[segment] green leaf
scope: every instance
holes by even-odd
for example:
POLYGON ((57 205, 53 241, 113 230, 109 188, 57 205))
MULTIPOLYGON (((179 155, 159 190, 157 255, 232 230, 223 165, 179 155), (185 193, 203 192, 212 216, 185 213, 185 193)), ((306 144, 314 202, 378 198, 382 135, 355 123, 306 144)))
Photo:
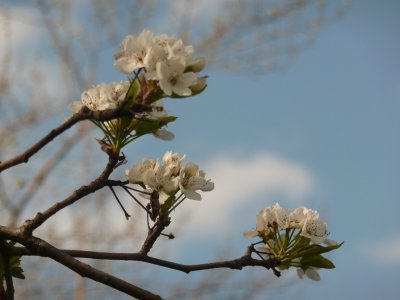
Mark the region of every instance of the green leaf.
POLYGON ((25 277, 23 273, 23 269, 20 267, 12 267, 11 269, 11 273, 13 277, 20 279, 25 279, 25 277))
POLYGON ((317 255, 320 254, 332 251, 333 250, 340 248, 343 244, 343 242, 341 243, 336 245, 326 246, 325 247, 320 245, 313 244, 303 248, 301 251, 291 256, 293 258, 317 255))
POLYGON ((167 123, 173 122, 179 117, 173 116, 167 116, 165 117, 161 117, 160 120, 167 123))
MULTIPOLYGON (((23 269, 21 267, 21 256, 12 256, 9 261, 11 274, 13 277, 21 279, 25 279, 25 277, 23 273, 23 269)), ((0 281, 3 276, 4 276, 5 272, 2 254, 0 252, 0 281)), ((15 245, 15 242, 9 242, 9 246, 10 244, 11 246, 15 245)))
POLYGON ((140 136, 151 133, 162 127, 166 124, 174 121, 178 118, 174 116, 167 116, 160 118, 160 120, 161 124, 155 122, 147 121, 140 121, 140 123, 135 128, 137 137, 138 136, 140 136))
POLYGON ((136 130, 136 135, 139 136, 140 136, 151 133, 158 129, 162 127, 162 125, 152 122, 146 121, 142 121, 137 125, 136 130))
POLYGON ((301 263, 302 268, 306 269, 308 267, 315 267, 320 268, 331 269, 335 268, 335 265, 329 260, 320 255, 313 255, 315 256, 311 256, 303 257, 300 261, 300 265, 301 263))

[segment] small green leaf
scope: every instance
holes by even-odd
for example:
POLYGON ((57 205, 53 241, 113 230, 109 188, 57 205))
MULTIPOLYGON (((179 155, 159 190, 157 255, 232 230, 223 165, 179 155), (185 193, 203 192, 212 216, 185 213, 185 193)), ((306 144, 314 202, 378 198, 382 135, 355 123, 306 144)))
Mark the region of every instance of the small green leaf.
MULTIPOLYGON (((9 261, 10 266, 11 274, 13 277, 21 279, 25 279, 25 277, 23 273, 23 269, 21 267, 21 256, 12 256, 9 261)), ((2 254, 0 252, 0 281, 3 276, 4 276, 5 272, 2 254)), ((15 242, 11 242, 8 244, 12 246, 15 245, 15 242)))
POLYGON ((12 267, 11 269, 11 273, 13 277, 21 279, 25 279, 25 277, 23 273, 23 269, 20 267, 12 267))
POLYGON ((136 135, 139 136, 140 136, 151 133, 158 129, 162 127, 162 125, 152 122, 146 121, 142 121, 137 125, 136 130, 136 135))
POLYGON ((155 123, 157 122, 145 121, 140 121, 138 125, 135 128, 137 137, 138 136, 140 136, 151 133, 155 131, 163 126, 168 123, 170 123, 176 120, 178 118, 174 116, 165 116, 167 117, 163 117, 159 118, 161 123, 163 123, 164 124, 155 123))
POLYGON ((313 255, 315 256, 311 256, 303 257, 300 261, 300 265, 301 263, 302 268, 306 269, 308 267, 315 267, 320 268, 331 269, 335 268, 335 265, 329 260, 320 255, 313 255))
POLYGON ((179 117, 173 116, 168 116, 164 117, 161 117, 160 120, 164 122, 169 123, 173 122, 179 117))
POLYGON ((336 245, 326 246, 325 247, 320 245, 313 244, 303 248, 300 252, 297 253, 290 257, 294 258, 307 256, 311 256, 320 254, 332 251, 333 250, 340 248, 343 244, 343 242, 341 243, 336 245))

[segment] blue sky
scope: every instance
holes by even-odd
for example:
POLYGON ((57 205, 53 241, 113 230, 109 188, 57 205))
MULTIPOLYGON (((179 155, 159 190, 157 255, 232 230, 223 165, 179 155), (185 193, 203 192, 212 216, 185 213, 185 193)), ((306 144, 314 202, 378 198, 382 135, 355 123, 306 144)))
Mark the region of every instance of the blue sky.
MULTIPOLYGON (((321 283, 305 282, 296 284, 293 289, 278 295, 274 294, 274 299, 289 299, 295 291, 297 299, 397 299, 400 259, 400 228, 397 214, 400 209, 400 117, 400 62, 398 56, 400 52, 399 23, 400 3, 395 1, 356 1, 344 19, 322 29, 314 45, 300 54, 296 62, 286 71, 259 77, 251 77, 220 72, 210 73, 209 87, 203 95, 192 101, 170 105, 180 117, 174 128, 178 150, 183 148, 193 156, 206 161, 216 156, 226 156, 238 159, 250 158, 256 155, 276 155, 293 163, 299 164, 312 174, 315 186, 308 196, 301 195, 298 201, 319 210, 322 218, 328 219, 332 238, 346 243, 332 257, 337 267, 334 271, 323 271, 321 283)), ((265 195, 266 205, 279 201, 293 208, 299 203, 286 200, 279 193, 265 195)), ((263 202, 254 194, 256 203, 263 202)), ((248 211, 255 206, 248 204, 248 211)))
MULTIPOLYGON (((332 240, 345 241, 344 246, 330 256, 337 268, 331 271, 321 271, 322 282, 298 281, 292 285, 267 293, 275 299, 359 299, 397 299, 400 274, 400 227, 397 214, 400 209, 400 59, 399 15, 400 1, 366 1, 355 1, 344 18, 322 29, 313 45, 300 53, 295 63, 287 70, 261 76, 249 76, 220 71, 204 72, 209 75, 209 86, 203 94, 190 100, 166 100, 166 108, 180 118, 169 127, 176 135, 175 140, 166 144, 152 138, 145 138, 136 145, 128 146, 126 153, 135 153, 135 157, 148 156, 161 157, 166 149, 186 153, 189 159, 199 163, 216 183, 215 193, 205 194, 202 203, 190 203, 176 219, 191 211, 190 221, 185 220, 186 234, 176 241, 174 259, 195 262, 213 258, 216 250, 231 242, 233 255, 240 256, 248 243, 241 234, 255 225, 255 216, 260 208, 278 202, 290 208, 305 205, 319 211, 322 219, 328 220, 332 240), (194 232, 198 236, 194 240, 189 233, 194 232)), ((115 71, 110 72, 113 57, 108 57, 99 76, 100 80, 119 80, 124 78, 115 71)))

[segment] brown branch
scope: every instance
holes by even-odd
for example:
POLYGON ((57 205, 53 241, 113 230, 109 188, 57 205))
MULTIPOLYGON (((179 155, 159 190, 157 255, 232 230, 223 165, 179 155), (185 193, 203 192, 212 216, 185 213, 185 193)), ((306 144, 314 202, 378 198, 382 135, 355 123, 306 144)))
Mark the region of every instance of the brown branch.
MULTIPOLYGON (((232 260, 190 265, 177 263, 148 256, 145 254, 139 253, 120 253, 100 252, 77 250, 60 250, 74 257, 104 260, 133 261, 139 261, 148 263, 187 273, 204 270, 223 268, 235 269, 239 270, 248 266, 260 266, 269 269, 273 269, 278 266, 280 262, 275 259, 261 260, 255 259, 251 257, 251 248, 248 248, 243 256, 232 260)), ((12 255, 31 256, 36 256, 37 254, 23 247, 12 247, 12 255)))
POLYGON ((127 282, 121 279, 99 270, 74 258, 70 255, 61 250, 58 249, 42 239, 32 236, 26 235, 25 232, 18 229, 11 229, 8 227, 0 226, 0 238, 13 240, 25 246, 27 249, 40 256, 48 257, 60 263, 83 277, 86 277, 104 284, 129 295, 139 299, 161 299, 161 297, 127 282))
POLYGON ((114 169, 119 160, 117 156, 110 155, 108 163, 106 167, 99 177, 92 181, 89 185, 85 185, 76 190, 68 197, 61 201, 56 203, 50 207, 42 213, 37 213, 35 217, 31 220, 26 220, 21 228, 26 234, 30 234, 52 216, 64 208, 74 203, 80 199, 102 188, 107 185, 107 179, 114 169))
POLYGON ((91 119, 89 120, 104 121, 111 120, 123 116, 132 116, 136 113, 146 111, 151 109, 147 106, 136 104, 129 108, 122 105, 115 109, 109 109, 101 111, 91 111, 85 106, 78 112, 74 114, 67 120, 64 123, 50 131, 48 134, 24 152, 17 156, 13 158, 0 163, 0 173, 5 170, 12 167, 22 163, 27 163, 31 157, 35 154, 55 138, 70 128, 75 124, 81 121, 91 119))

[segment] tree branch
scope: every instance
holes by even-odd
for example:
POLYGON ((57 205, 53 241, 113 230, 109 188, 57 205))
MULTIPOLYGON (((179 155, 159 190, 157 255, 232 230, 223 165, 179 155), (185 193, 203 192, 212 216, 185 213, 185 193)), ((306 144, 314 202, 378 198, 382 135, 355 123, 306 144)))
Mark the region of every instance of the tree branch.
POLYGON ((156 241, 161 234, 164 229, 170 224, 170 218, 167 216, 159 216, 156 222, 153 227, 149 229, 148 234, 145 240, 139 253, 143 255, 147 255, 148 251, 149 252, 156 241))
POLYGON ((131 107, 125 107, 122 105, 115 109, 109 109, 101 111, 91 111, 85 106, 78 112, 74 114, 67 120, 64 123, 50 131, 46 136, 41 139, 24 152, 17 156, 13 158, 0 163, 0 173, 5 170, 14 166, 18 165, 22 163, 27 163, 31 157, 35 154, 55 138, 70 128, 75 124, 81 121, 91 119, 91 120, 102 121, 111 120, 123 116, 132 116, 137 113, 149 110, 149 107, 145 105, 135 104, 131 107))
MULTIPOLYGON (((236 259, 225 261, 214 262, 208 263, 187 265, 164 260, 148 256, 147 254, 137 253, 120 253, 100 252, 77 250, 67 250, 60 250, 74 257, 104 260, 135 261, 139 261, 148 263, 187 273, 204 270, 223 268, 235 269, 239 270, 248 266, 260 266, 269 269, 273 269, 279 265, 280 261, 275 259, 261 260, 255 259, 251 257, 251 250, 247 249, 246 253, 242 256, 236 259)), ((37 254, 23 247, 12 247, 12 255, 31 256, 36 256, 37 254)))
POLYGON ((52 216, 64 208, 74 203, 85 196, 98 190, 102 188, 107 185, 107 180, 109 176, 118 162, 119 158, 114 155, 110 155, 108 163, 101 175, 94 180, 88 185, 85 185, 76 190, 68 197, 61 201, 56 203, 52 206, 42 213, 37 213, 35 217, 31 220, 26 220, 21 228, 22 231, 26 234, 30 234, 52 216))
POLYGON ((23 194, 19 199, 14 199, 15 204, 12 204, 10 210, 10 216, 8 224, 12 227, 16 227, 20 216, 25 209, 28 203, 38 191, 43 183, 49 175, 57 166, 61 161, 70 151, 77 142, 79 140, 87 133, 88 127, 79 126, 79 130, 74 134, 64 140, 56 153, 49 159, 45 162, 34 176, 29 185, 23 194))
POLYGON ((153 294, 148 291, 131 284, 121 279, 99 270, 74 258, 70 255, 63 251, 58 249, 42 239, 32 236, 25 235, 24 232, 18 229, 11 229, 8 227, 0 226, 0 238, 13 240, 25 246, 27 249, 40 256, 48 257, 56 261, 82 276, 82 277, 86 277, 104 284, 139 299, 161 299, 160 296, 153 294))

